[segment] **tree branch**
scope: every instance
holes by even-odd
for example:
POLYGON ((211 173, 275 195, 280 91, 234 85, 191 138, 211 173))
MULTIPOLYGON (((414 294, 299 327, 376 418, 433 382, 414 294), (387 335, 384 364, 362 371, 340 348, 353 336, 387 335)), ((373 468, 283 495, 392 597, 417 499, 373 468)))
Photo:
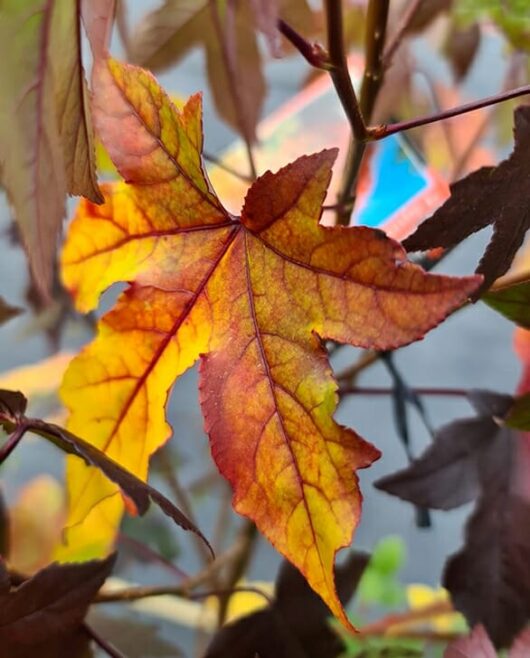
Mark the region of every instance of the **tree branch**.
POLYGON ((371 140, 379 140, 394 134, 418 127, 445 120, 487 107, 522 96, 530 94, 530 84, 520 87, 472 102, 434 114, 421 117, 392 124, 384 124, 377 126, 372 126, 367 129, 371 140))
MULTIPOLYGON (((367 13, 365 39, 365 65, 360 96, 360 112, 365 122, 369 122, 374 108, 376 99, 384 78, 383 52, 385 41, 389 7, 389 0, 370 0, 367 13)), ((339 209, 337 213, 337 224, 348 225, 354 205, 356 186, 366 147, 366 127, 365 134, 360 138, 354 133, 355 138, 350 144, 342 179, 341 190, 338 199, 339 209)))
POLYGON ((330 74, 341 103, 350 123, 354 138, 359 141, 364 141, 367 137, 366 126, 349 73, 347 63, 343 32, 343 25, 342 4, 341 0, 326 0, 325 5, 327 24, 327 35, 329 56, 330 74))

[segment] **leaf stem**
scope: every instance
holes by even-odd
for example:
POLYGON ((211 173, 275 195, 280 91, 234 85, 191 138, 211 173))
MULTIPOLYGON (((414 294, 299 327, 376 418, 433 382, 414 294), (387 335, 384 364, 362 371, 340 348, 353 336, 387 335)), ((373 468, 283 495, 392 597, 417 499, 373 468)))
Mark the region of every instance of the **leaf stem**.
MULTIPOLYGON (((384 78, 383 54, 386 36, 386 29, 388 20, 389 0, 370 0, 367 11, 365 38, 365 65, 360 95, 360 111, 363 121, 369 122, 374 108, 376 99, 384 78)), ((360 136, 354 133, 354 139, 350 143, 341 185, 341 191, 338 198, 339 209, 337 213, 337 224, 348 226, 355 201, 355 190, 365 151, 367 139, 365 126, 364 134, 360 136)))
POLYGON ((392 124, 384 124, 377 126, 372 126, 367 129, 371 140, 379 140, 394 134, 440 121, 445 120, 487 107, 525 95, 530 95, 530 85, 526 85, 508 91, 474 101, 446 110, 433 114, 392 124))
POLYGON ((224 553, 220 555, 205 568, 195 575, 185 580, 180 585, 146 586, 132 587, 116 591, 100 591, 92 602, 95 603, 105 603, 134 601, 152 596, 171 595, 185 597, 194 589, 205 583, 209 582, 213 575, 217 573, 227 565, 236 560, 244 548, 243 542, 239 539, 224 553))
POLYGON ((99 648, 103 650, 106 654, 112 658, 127 658, 119 651, 109 642, 98 634, 92 626, 85 622, 83 624, 83 628, 85 632, 99 648))
POLYGON ((25 422, 20 422, 9 436, 7 440, 4 444, 0 450, 0 464, 2 464, 10 455, 17 446, 23 437, 26 432, 29 428, 25 422))
POLYGON ((383 64, 386 69, 391 65, 393 57, 400 45, 415 15, 423 1, 424 0, 411 0, 407 6, 403 14, 399 24, 395 32, 385 48, 383 55, 383 64))
POLYGON ((242 550, 238 556, 231 564, 225 582, 225 588, 227 594, 219 598, 219 615, 218 618, 220 627, 225 621, 231 594, 237 583, 246 572, 252 557, 254 548, 259 536, 256 525, 251 521, 246 518, 243 524, 239 531, 239 540, 242 546, 242 550))
MULTIPOLYGON (((393 395, 395 391, 391 388, 371 387, 360 387, 353 386, 349 387, 342 387, 338 390, 340 395, 359 395, 382 396, 389 396, 393 395)), ((469 392, 464 389, 424 388, 420 387, 410 389, 413 394, 420 396, 431 396, 454 397, 467 397, 469 392)))

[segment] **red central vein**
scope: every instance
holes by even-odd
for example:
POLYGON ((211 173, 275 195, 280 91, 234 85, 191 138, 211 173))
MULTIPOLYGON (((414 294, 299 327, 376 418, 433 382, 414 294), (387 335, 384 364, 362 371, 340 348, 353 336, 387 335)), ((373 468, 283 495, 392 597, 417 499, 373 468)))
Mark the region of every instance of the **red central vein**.
MULTIPOLYGON (((255 307, 253 293, 248 255, 248 234, 245 230, 245 271, 247 291, 252 319, 254 325, 256 337, 256 341, 269 386, 276 414, 278 418, 283 438, 291 456, 291 459, 300 485, 302 502, 306 511, 315 546, 318 546, 317 538, 309 508, 305 497, 304 488, 304 480, 302 476, 288 436, 284 425, 282 416, 279 409, 274 386, 274 382, 262 340, 255 307)), ((319 551, 317 550, 320 563, 324 572, 325 570, 319 551)))

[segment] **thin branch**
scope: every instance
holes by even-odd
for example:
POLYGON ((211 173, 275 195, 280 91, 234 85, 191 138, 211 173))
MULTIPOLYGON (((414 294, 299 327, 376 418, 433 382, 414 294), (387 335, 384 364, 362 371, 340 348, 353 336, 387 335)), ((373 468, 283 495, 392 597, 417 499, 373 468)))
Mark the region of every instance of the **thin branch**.
POLYGON ((169 595, 173 595, 183 597, 187 597, 192 590, 210 581, 212 575, 217 573, 227 565, 236 560, 244 548, 243 541, 236 541, 227 551, 219 556, 205 568, 195 575, 183 581, 180 585, 154 586, 143 586, 126 588, 116 591, 100 591, 92 602, 95 603, 102 603, 125 602, 134 601, 152 596, 169 595))
POLYGON ((319 43, 312 43, 308 41, 286 22, 282 19, 278 19, 278 29, 291 44, 293 45, 309 64, 315 68, 323 70, 330 70, 330 63, 329 54, 319 43))
POLYGON ((378 635, 383 634, 392 627, 397 625, 422 621, 438 615, 453 613, 454 611, 450 601, 442 601, 417 609, 408 611, 404 613, 398 613, 389 615, 377 621, 361 627, 355 637, 370 635, 378 635))
POLYGON ((190 578, 189 574, 185 572, 172 562, 152 549, 151 547, 123 533, 119 533, 118 538, 118 543, 128 545, 132 551, 142 556, 145 560, 156 563, 163 567, 168 571, 181 580, 190 578))
POLYGON ((216 156, 210 153, 203 151, 203 156, 204 160, 212 163, 233 176, 246 183, 250 183, 254 182, 254 178, 238 171, 227 165, 220 159, 216 156))
POLYGON ((348 70, 344 40, 343 27, 342 2, 338 0, 326 0, 325 5, 327 24, 327 34, 330 70, 330 74, 337 93, 351 126, 352 132, 356 140, 363 141, 367 138, 366 127, 348 70))
POLYGON ((386 69, 391 65, 393 57, 401 44, 406 33, 416 13, 423 1, 424 0, 411 0, 407 6, 399 24, 394 34, 385 48, 383 56, 383 64, 386 69))
MULTIPOLYGON (((391 388, 367 387, 359 387, 353 386, 351 387, 342 387, 338 390, 340 395, 359 395, 382 396, 392 396, 395 390, 391 388)), ((410 389, 413 394, 420 396, 462 397, 467 397, 469 393, 466 389, 425 388, 418 388, 410 389)))
MULTIPOLYGON (((251 174, 253 180, 257 179, 257 171, 252 150, 252 140, 250 130, 243 109, 243 102, 238 84, 238 79, 236 67, 232 51, 228 46, 228 37, 225 33, 221 20, 217 4, 217 0, 211 0, 209 2, 213 24, 220 45, 222 58, 226 73, 228 85, 233 104, 234 112, 241 134, 244 140, 251 174)), ((227 11, 230 10, 230 2, 227 6, 227 11)))
MULTIPOLYGON (((172 494, 184 513, 196 527, 198 525, 189 499, 176 474, 167 449, 163 448, 158 455, 161 466, 161 473, 172 492, 172 494)), ((192 534, 192 541, 194 541, 196 549, 201 558, 203 565, 209 564, 211 560, 211 555, 209 550, 198 535, 192 534)))
MULTIPOLYGON (((389 0, 370 0, 367 11, 365 38, 365 65, 360 95, 360 112, 365 122, 370 122, 376 99, 382 84, 384 76, 383 52, 386 36, 389 6, 389 0)), ((366 128, 361 138, 354 133, 355 139, 350 144, 341 184, 341 191, 338 198, 338 204, 344 207, 337 212, 337 223, 348 226, 355 201, 355 194, 358 178, 366 148, 366 128)), ((334 5, 341 5, 339 1, 334 5)))
POLYGON ((530 94, 530 84, 520 87, 472 102, 434 114, 421 117, 392 124, 384 124, 377 126, 372 126, 367 129, 371 140, 380 140, 390 135, 409 130, 418 127, 445 120, 487 107, 522 96, 530 94))
POLYGON ((237 583, 246 572, 252 557, 254 548, 259 536, 256 525, 251 521, 246 519, 243 524, 239 532, 239 540, 242 546, 242 550, 238 556, 231 564, 225 582, 225 588, 228 594, 219 599, 219 615, 218 619, 220 627, 224 623, 230 599, 230 592, 233 591, 237 583))
POLYGON ((109 656, 112 658, 125 658, 127 657, 118 650, 109 642, 99 635, 99 633, 91 626, 85 622, 83 624, 83 628, 85 632, 98 646, 101 649, 109 656))

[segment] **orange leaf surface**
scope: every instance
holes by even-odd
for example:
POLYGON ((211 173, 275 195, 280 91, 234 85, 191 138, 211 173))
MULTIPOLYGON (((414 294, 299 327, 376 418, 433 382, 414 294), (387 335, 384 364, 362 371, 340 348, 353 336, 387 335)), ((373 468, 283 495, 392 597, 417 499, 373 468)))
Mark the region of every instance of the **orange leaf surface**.
MULTIPOLYGON (((348 623, 335 589, 333 565, 337 550, 349 544, 359 517, 361 500, 355 469, 367 467, 380 453, 351 430, 338 425, 333 418, 337 400, 335 385, 321 338, 386 350, 416 340, 465 300, 481 281, 479 277, 457 278, 429 275, 406 261, 405 251, 381 232, 365 228, 326 228, 318 224, 336 150, 300 158, 275 174, 266 173, 250 188, 240 218, 226 212, 210 187, 201 165, 202 133, 200 96, 193 96, 180 114, 149 73, 111 60, 96 66, 94 81, 94 113, 99 134, 125 182, 104 187, 105 205, 81 202, 63 253, 63 279, 83 312, 96 307, 100 293, 116 281, 131 282, 114 307, 100 322, 98 337, 70 364, 61 393, 71 412, 69 429, 90 441, 140 477, 146 478, 149 457, 172 434, 164 415, 164 404, 173 381, 200 357, 200 398, 215 463, 232 485, 234 509, 251 518, 275 547, 296 565, 338 618, 348 623)), ((120 511, 110 497, 116 489, 90 468, 70 464, 70 525, 78 524, 112 504, 112 513, 100 512, 107 521, 120 511)))

